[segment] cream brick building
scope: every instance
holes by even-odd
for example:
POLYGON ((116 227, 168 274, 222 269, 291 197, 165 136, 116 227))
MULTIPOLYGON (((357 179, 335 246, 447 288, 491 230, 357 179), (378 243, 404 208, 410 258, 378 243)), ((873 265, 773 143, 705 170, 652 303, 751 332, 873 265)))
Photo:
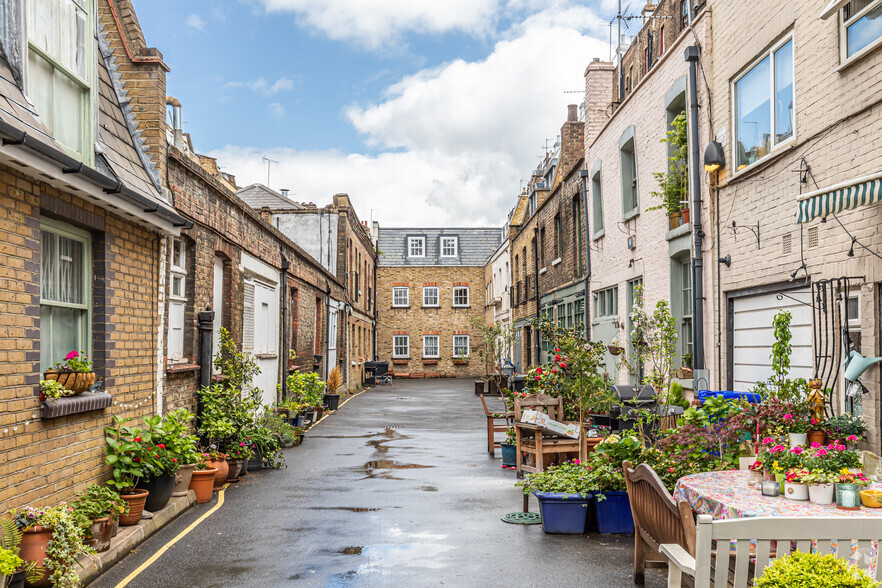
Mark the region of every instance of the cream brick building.
POLYGON ((485 317, 484 265, 501 243, 501 230, 497 228, 380 228, 378 232, 379 257, 377 279, 378 338, 377 345, 379 361, 389 361, 395 377, 475 377, 484 375, 484 367, 475 352, 480 342, 480 334, 471 332, 469 316, 485 317))

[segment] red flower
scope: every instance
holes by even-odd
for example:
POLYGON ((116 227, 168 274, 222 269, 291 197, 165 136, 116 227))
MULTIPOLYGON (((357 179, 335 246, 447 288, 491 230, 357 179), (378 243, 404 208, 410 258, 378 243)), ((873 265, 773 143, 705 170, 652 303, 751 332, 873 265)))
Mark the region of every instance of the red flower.
POLYGON ((554 360, 556 362, 560 362, 561 360, 561 355, 557 354, 559 355, 555 355, 554 360))
POLYGON ((142 441, 141 437, 137 437, 133 440, 136 442, 140 442, 142 441))
POLYGON ((156 446, 162 449, 166 449, 166 446, 163 444, 161 443, 156 446))
POLYGON ((543 372, 542 368, 540 367, 539 366, 536 370, 537 375, 538 374, 542 374, 543 372))
POLYGON ((556 369, 552 369, 551 372, 552 374, 556 374, 557 372, 557 370, 556 369))
POLYGON ((560 366, 562 368, 566 368, 566 363, 561 363, 560 366))
POLYGON ((133 461, 138 462, 140 462, 140 458, 139 457, 135 457, 133 460, 133 461))
POLYGON ((171 458, 171 460, 175 463, 177 463, 177 459, 175 458, 171 458))
POLYGON ((541 379, 540 376, 535 376, 535 380, 538 381, 541 379))
POLYGON ((561 349, 557 348, 555 349, 555 353, 561 353, 561 349))

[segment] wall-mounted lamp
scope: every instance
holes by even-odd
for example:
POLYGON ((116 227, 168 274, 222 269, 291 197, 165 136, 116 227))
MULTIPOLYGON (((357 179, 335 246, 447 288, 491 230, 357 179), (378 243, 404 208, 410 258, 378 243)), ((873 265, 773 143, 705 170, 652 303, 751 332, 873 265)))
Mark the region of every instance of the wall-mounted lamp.
POLYGON ((847 254, 848 257, 854 257, 854 246, 857 240, 856 237, 852 237, 852 240, 850 248, 847 254))
POLYGON ((720 167, 724 166, 725 162, 724 152, 720 143, 716 141, 710 141, 707 146, 704 153, 704 169, 709 172, 716 172, 720 167))
POLYGON ((731 265, 731 256, 732 255, 728 254, 727 255, 723 257, 719 257, 718 262, 721 264, 725 264, 728 269, 731 265))

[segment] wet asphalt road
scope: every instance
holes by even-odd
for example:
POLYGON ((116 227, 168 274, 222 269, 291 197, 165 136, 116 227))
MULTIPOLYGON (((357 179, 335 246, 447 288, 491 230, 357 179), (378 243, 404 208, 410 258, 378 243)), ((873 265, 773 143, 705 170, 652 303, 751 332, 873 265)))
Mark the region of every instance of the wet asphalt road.
MULTIPOLYGON (((520 526, 500 522, 501 515, 521 510, 522 500, 513 471, 502 470, 500 460, 487 455, 485 418, 471 380, 400 380, 389 386, 372 389, 348 401, 340 410, 310 430, 301 446, 285 450, 287 469, 252 473, 226 490, 223 506, 170 548, 127 585, 134 588, 189 588, 303 586, 330 587, 369 586, 556 587, 566 586, 631 588, 632 536, 572 536, 543 534, 540 525, 520 526)), ((90 585, 99 588, 112 588, 217 503, 217 493, 212 503, 191 509, 90 585)), ((647 587, 665 586, 662 570, 647 570, 647 587)), ((534 498, 530 510, 539 509, 534 498)))

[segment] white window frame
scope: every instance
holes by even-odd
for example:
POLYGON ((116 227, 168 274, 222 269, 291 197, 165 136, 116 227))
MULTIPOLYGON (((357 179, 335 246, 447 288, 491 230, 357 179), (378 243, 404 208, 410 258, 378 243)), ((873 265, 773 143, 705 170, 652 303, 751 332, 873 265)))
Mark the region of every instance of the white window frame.
MULTIPOLYGON (((466 358, 470 357, 470 335, 454 335, 452 342, 453 358, 466 358), (465 354, 457 354, 457 339, 464 339, 465 354)), ((463 347, 460 344, 459 347, 463 347)))
MULTIPOLYGON (((93 0, 73 0, 74 4, 84 12, 86 27, 83 51, 85 77, 80 75, 59 62, 57 58, 48 54, 46 50, 31 42, 28 29, 28 3, 33 0, 25 0, 23 5, 25 30, 23 31, 26 45, 26 53, 23 57, 25 70, 29 69, 31 52, 50 65, 54 72, 58 72, 84 91, 82 106, 81 146, 66 145, 51 128, 50 131, 55 139, 69 155, 89 165, 93 165, 94 157, 93 147, 97 131, 96 126, 97 122, 96 75, 97 64, 95 46, 96 17, 93 0)), ((25 93, 33 104, 40 104, 31 88, 29 92, 29 79, 35 79, 35 76, 25 76, 25 93)), ((48 119, 48 113, 39 113, 44 119, 48 119)), ((54 123, 55 115, 53 111, 52 116, 54 123)))
POLYGON ((453 289, 453 307, 458 308, 465 308, 470 306, 470 286, 455 286, 453 289), (457 303, 457 292, 465 289, 465 294, 466 300, 465 304, 457 303))
POLYGON ((882 45, 882 36, 873 41, 852 55, 848 56, 848 28, 856 23, 869 13, 881 7, 882 7, 882 0, 871 3, 846 21, 844 17, 844 11, 847 5, 838 10, 838 14, 840 45, 840 62, 843 67, 861 58, 865 55, 882 45))
POLYGON ((423 307, 431 308, 435 308, 440 307, 440 289, 436 286, 428 286, 423 288, 423 307), (427 303, 427 295, 430 290, 434 290, 434 297, 435 303, 431 304, 427 303))
POLYGON ((169 253, 170 257, 169 306, 167 356, 168 362, 181 362, 185 360, 184 353, 184 334, 186 306, 187 300, 186 294, 187 280, 187 245, 185 241, 179 238, 173 238, 169 253), (174 294, 174 285, 176 279, 180 280, 180 293, 174 294))
POLYGON ((458 237, 454 236, 442 236, 440 239, 440 257, 445 258, 454 258, 458 257, 458 237), (448 246, 448 242, 452 242, 452 253, 446 253, 448 246))
POLYGON ((393 359, 406 359, 410 357, 409 335, 393 335, 393 359), (404 354, 397 353, 398 347, 404 347, 406 350, 404 354), (399 344, 399 340, 404 340, 403 344, 399 344))
POLYGON ((426 258, 426 240, 424 236, 412 236, 407 238, 408 244, 408 248, 407 252, 409 258, 426 258), (420 253, 414 253, 414 244, 419 244, 419 249, 420 253))
POLYGON ((440 357, 440 335, 423 335, 423 344, 422 357, 429 359, 436 359, 440 357), (435 355, 429 355, 427 352, 427 340, 434 339, 435 341, 434 347, 436 351, 435 350, 435 355))
POLYGON ((409 287, 401 287, 397 286, 392 288, 392 306, 396 308, 404 308, 409 307, 409 287), (400 291, 404 291, 404 300, 404 304, 396 303, 396 295, 402 292, 400 291))
POLYGON ((765 51, 746 67, 730 84, 730 94, 732 98, 731 123, 732 133, 731 150, 732 172, 733 176, 746 172, 781 150, 795 143, 797 139, 797 127, 796 120, 797 106, 796 77, 795 70, 796 56, 794 36, 792 32, 765 51), (770 73, 769 78, 771 115, 770 120, 770 134, 771 142, 769 152, 752 163, 739 170, 738 165, 738 138, 737 115, 738 104, 737 83, 746 76, 767 57, 770 59, 770 73), (790 137, 778 143, 775 139, 776 118, 775 113, 775 82, 776 62, 775 53, 789 42, 793 44, 791 50, 793 55, 791 76, 793 91, 793 110, 794 114, 793 129, 790 137))

